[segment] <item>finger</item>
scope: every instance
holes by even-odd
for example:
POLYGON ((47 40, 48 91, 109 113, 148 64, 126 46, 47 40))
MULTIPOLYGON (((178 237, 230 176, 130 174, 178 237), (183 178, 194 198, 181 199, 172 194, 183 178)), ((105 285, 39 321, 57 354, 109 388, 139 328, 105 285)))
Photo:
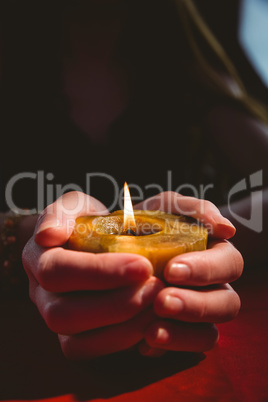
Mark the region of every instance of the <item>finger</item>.
POLYGON ((204 352, 213 348, 216 344, 218 340, 218 331, 216 326, 212 324, 194 324, 179 322, 163 321, 159 321, 155 322, 148 327, 145 333, 145 339, 148 345, 154 348, 158 348, 175 351, 198 352, 204 352))
POLYGON ((190 216, 196 219, 205 225, 208 230, 210 235, 217 238, 231 238, 235 233, 235 228, 230 221, 222 216, 218 208, 214 204, 209 201, 187 196, 183 196, 175 192, 163 192, 140 203, 135 205, 135 209, 159 210, 174 214, 190 216))
POLYGON ((167 351, 159 348, 153 348, 148 345, 143 339, 138 345, 138 349, 140 354, 147 357, 154 357, 154 358, 163 356, 166 352, 167 351))
POLYGON ((141 286, 131 287, 119 289, 115 291, 75 293, 71 294, 57 294, 46 291, 39 286, 36 288, 34 299, 40 313, 49 328, 54 332, 67 335, 75 334, 98 328, 123 322, 130 319, 152 304, 156 296, 164 286, 162 282, 153 276, 141 286))
POLYGON ((228 284, 212 289, 204 289, 196 290, 177 288, 165 288, 158 294, 155 300, 154 306, 156 314, 161 317, 171 318, 177 320, 188 322, 205 322, 220 323, 229 321, 236 317, 240 309, 241 305, 239 297, 229 284, 228 284))
POLYGON ((241 276, 243 269, 243 258, 239 252, 232 244, 227 241, 215 241, 210 243, 209 249, 199 252, 191 252, 179 255, 170 260, 164 270, 164 276, 168 283, 175 285, 200 286, 205 286, 213 284, 232 282, 241 276))
POLYGON ((52 204, 47 207, 39 217, 35 231, 35 241, 40 245, 46 247, 51 247, 63 245, 68 239, 73 230, 76 217, 84 215, 106 215, 108 212, 105 206, 95 198, 81 192, 73 191, 60 197, 52 204))
POLYGON ((41 286, 46 290, 53 292, 67 292, 79 290, 102 290, 118 288, 118 287, 130 285, 136 282, 142 282, 148 279, 152 275, 153 271, 151 263, 144 257, 136 254, 112 253, 95 254, 84 252, 68 250, 58 247, 48 249, 44 249, 36 245, 32 238, 26 246, 23 252, 23 263, 26 271, 30 271, 41 286))
POLYGON ((138 315, 127 321, 122 323, 86 332, 76 335, 59 335, 59 339, 64 355, 71 360, 83 360, 97 357, 109 354, 128 349, 135 345, 143 339, 145 330, 155 319, 155 315, 152 309, 149 308, 138 315))

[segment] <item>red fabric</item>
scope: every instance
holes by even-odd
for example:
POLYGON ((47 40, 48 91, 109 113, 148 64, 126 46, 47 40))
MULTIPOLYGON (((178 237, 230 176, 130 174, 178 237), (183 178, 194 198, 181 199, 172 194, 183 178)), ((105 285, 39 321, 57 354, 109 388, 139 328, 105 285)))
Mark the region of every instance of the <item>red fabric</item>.
POLYGON ((56 336, 47 329, 35 308, 30 302, 2 302, 0 308, 1 329, 0 338, 1 351, 0 366, 0 400, 46 400, 51 402, 96 401, 158 402, 163 401, 236 401, 251 402, 268 401, 268 322, 267 318, 268 300, 266 291, 268 276, 267 272, 259 270, 245 274, 235 285, 242 300, 242 310, 234 321, 219 325, 221 335, 219 345, 211 351, 204 354, 171 353, 159 359, 149 359, 132 353, 110 356, 90 362, 83 366, 70 364, 62 355, 56 336))

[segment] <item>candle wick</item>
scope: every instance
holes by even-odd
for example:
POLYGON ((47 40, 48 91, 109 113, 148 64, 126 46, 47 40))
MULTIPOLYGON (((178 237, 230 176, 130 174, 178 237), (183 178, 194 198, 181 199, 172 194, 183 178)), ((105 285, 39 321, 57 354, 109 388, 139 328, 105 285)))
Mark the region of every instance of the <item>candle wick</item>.
POLYGON ((130 229, 129 229, 123 234, 128 235, 136 236, 136 232, 130 229))

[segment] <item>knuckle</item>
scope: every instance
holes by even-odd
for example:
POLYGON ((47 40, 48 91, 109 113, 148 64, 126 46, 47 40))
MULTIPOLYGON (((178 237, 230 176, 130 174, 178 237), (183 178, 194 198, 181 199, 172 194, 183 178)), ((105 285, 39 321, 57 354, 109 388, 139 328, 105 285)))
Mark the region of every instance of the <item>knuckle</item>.
POLYGON ((211 284, 214 282, 215 270, 215 265, 214 261, 205 254, 202 255, 203 258, 202 265, 200 263, 200 269, 198 269, 192 270, 195 276, 198 283, 202 284, 202 286, 206 286, 211 284))
POLYGON ((51 209, 51 205, 47 206, 39 215, 36 223, 36 230, 44 220, 46 216, 49 212, 51 209))
POLYGON ((213 283, 214 271, 214 266, 213 268, 212 264, 208 264, 207 267, 206 273, 205 273, 203 281, 205 285, 211 285, 209 284, 213 283))
POLYGON ((46 208, 42 211, 38 217, 36 226, 40 226, 41 222, 42 224, 44 220, 45 220, 47 216, 55 213, 55 210, 57 201, 54 202, 46 206, 46 208))
POLYGON ((213 210, 213 211, 217 210, 218 212, 218 209, 213 202, 212 202, 208 200, 202 200, 200 201, 204 202, 204 204, 207 209, 211 211, 213 210))
POLYGON ((54 204, 57 203, 59 203, 65 200, 67 200, 75 198, 81 197, 85 194, 81 191, 74 190, 70 191, 69 192, 62 195, 56 200, 54 204))
POLYGON ((230 321, 234 319, 238 314, 240 310, 241 306, 241 300, 238 294, 232 289, 230 292, 230 301, 228 305, 230 306, 230 308, 225 320, 226 321, 230 321))
POLYGON ((93 255, 92 258, 92 262, 94 265, 94 271, 95 279, 98 280, 102 280, 100 279, 104 276, 103 275, 107 269, 106 255, 104 254, 100 254, 98 255, 93 255), (94 257, 94 261, 93 259, 94 257))
POLYGON ((213 324, 211 324, 207 329, 206 334, 207 335, 203 337, 202 347, 202 351, 204 352, 210 350, 214 348, 218 342, 219 338, 219 332, 217 327, 213 324))
POLYGON ((60 299, 54 299, 56 300, 49 301, 46 305, 43 312, 43 317, 46 323, 46 324, 51 331, 57 333, 64 333, 64 329, 63 320, 64 313, 63 311, 64 309, 62 303, 60 299))
POLYGON ((55 202, 55 203, 57 206, 58 207, 64 207, 64 210, 67 205, 68 205, 68 209, 71 208, 75 208, 75 210, 78 204, 79 206, 79 202, 83 202, 83 201, 85 198, 85 194, 81 191, 74 190, 64 194, 58 198, 55 202))
POLYGON ((199 212, 200 218, 202 218, 211 211, 215 209, 215 208, 214 204, 210 201, 204 199, 200 199, 197 198, 193 199, 193 208, 195 209, 195 213, 199 212))
POLYGON ((174 191, 165 191, 161 193, 159 193, 159 196, 170 198, 169 197, 172 199, 174 199, 178 196, 180 196, 180 194, 174 191))
POLYGON ((65 357, 69 360, 76 360, 80 358, 80 357, 77 351, 76 344, 76 340, 74 336, 70 335, 58 335, 59 340, 62 351, 65 357))
POLYGON ((195 317, 198 321, 202 322, 202 321, 207 319, 208 313, 208 306, 206 300, 205 300, 202 298, 199 300, 198 309, 195 313, 196 317, 195 317))
POLYGON ((234 249, 233 259, 233 263, 234 269, 233 276, 231 280, 232 281, 233 281, 239 278, 242 274, 244 266, 244 261, 242 256, 240 252, 236 249, 234 249))
POLYGON ((161 192, 149 199, 149 203, 150 209, 158 209, 163 210, 167 212, 171 212, 170 209, 172 209, 172 205, 175 201, 178 194, 179 193, 177 193, 173 191, 163 191, 165 192, 161 192))
POLYGON ((99 355, 99 354, 96 350, 94 342, 93 341, 91 345, 88 341, 90 340, 90 335, 80 337, 83 334, 75 335, 63 335, 59 334, 58 337, 62 351, 64 355, 68 360, 72 361, 85 360, 89 360, 99 355))
POLYGON ((231 282, 237 280, 242 274, 244 266, 244 261, 242 255, 237 248, 235 248, 233 244, 230 242, 226 240, 225 243, 227 246, 226 250, 228 253, 228 258, 230 269, 230 274, 227 280, 229 282, 231 282), (229 246, 229 251, 228 249, 229 246))
POLYGON ((50 274, 49 275, 50 268, 46 258, 43 257, 45 256, 41 256, 38 261, 37 264, 37 269, 36 271, 37 275, 37 279, 39 283, 42 288, 48 290, 49 286, 48 287, 50 274))
POLYGON ((37 262, 36 272, 36 276, 39 283, 42 288, 49 291, 52 291, 55 285, 55 275, 54 275, 56 268, 56 261, 52 253, 48 251, 45 251, 39 258, 37 262))
POLYGON ((203 204, 201 205, 204 206, 205 209, 211 211, 213 209, 215 209, 215 206, 211 201, 203 199, 196 199, 197 204, 198 203, 199 203, 203 204))

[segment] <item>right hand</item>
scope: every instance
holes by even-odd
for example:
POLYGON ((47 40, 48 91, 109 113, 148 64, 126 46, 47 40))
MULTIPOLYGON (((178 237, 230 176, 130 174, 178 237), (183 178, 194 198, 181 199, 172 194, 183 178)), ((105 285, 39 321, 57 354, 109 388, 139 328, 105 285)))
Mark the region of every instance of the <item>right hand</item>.
POLYGON ((143 339, 145 329, 155 320, 152 304, 159 291, 164 288, 164 284, 158 279, 153 276, 153 269, 151 263, 145 258, 137 254, 110 253, 98 254, 69 250, 63 247, 67 241, 72 231, 76 217, 83 215, 103 215, 108 213, 105 207, 96 199, 80 192, 71 192, 62 196, 54 203, 47 207, 40 216, 36 226, 34 235, 27 243, 23 251, 23 264, 29 278, 29 286, 30 298, 36 305, 41 315, 50 329, 58 334, 61 347, 66 357, 73 359, 86 359, 123 350, 130 348, 143 339))

